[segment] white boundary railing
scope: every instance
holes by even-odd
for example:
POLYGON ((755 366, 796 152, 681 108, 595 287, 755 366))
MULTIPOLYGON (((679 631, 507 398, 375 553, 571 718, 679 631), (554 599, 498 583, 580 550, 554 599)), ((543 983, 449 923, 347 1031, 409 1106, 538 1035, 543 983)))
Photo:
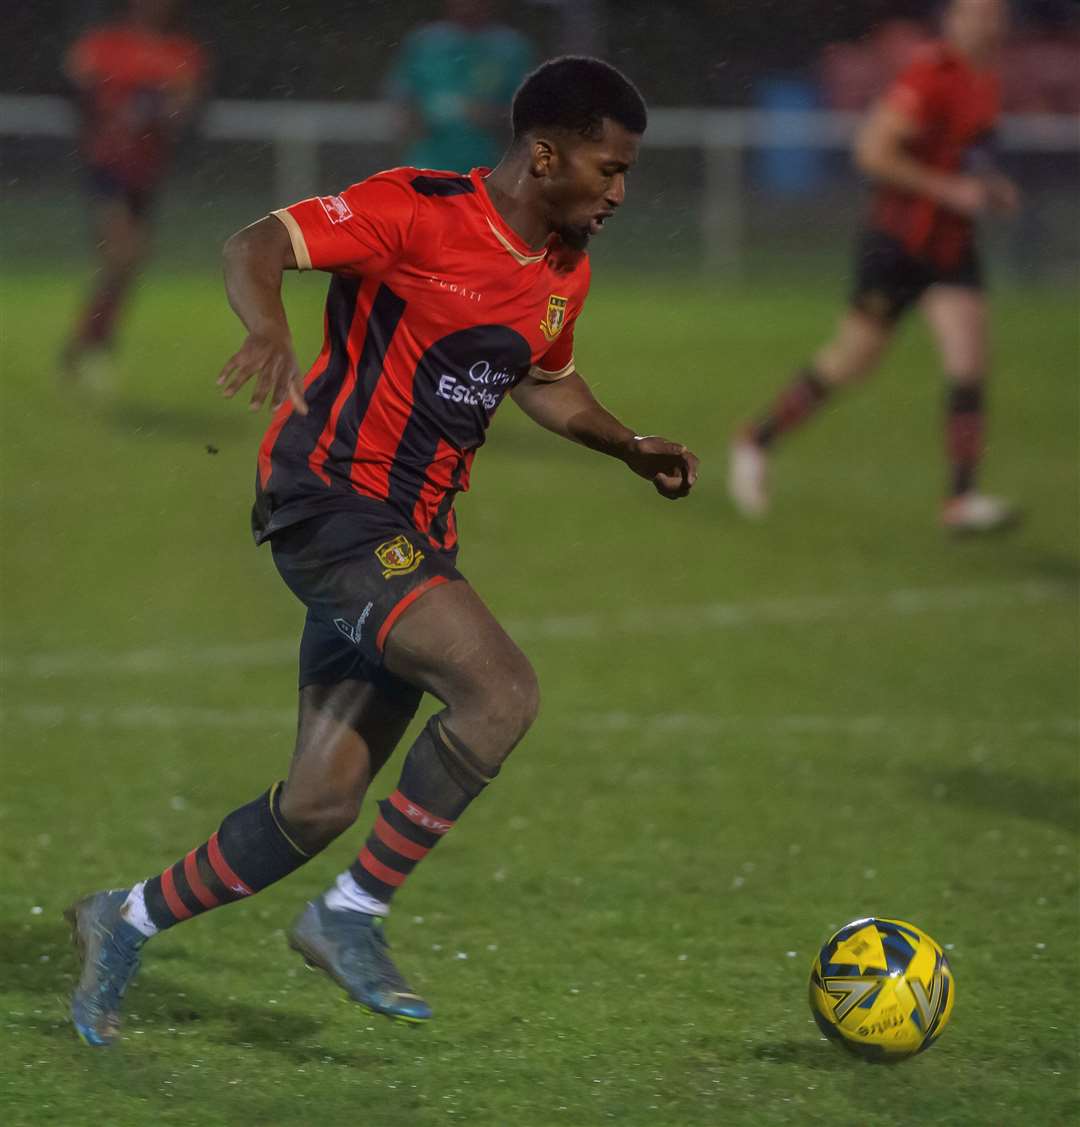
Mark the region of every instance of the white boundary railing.
MULTIPOLYGON (((700 235, 706 269, 738 275, 742 260, 744 154, 749 149, 797 147, 835 150, 849 147, 859 115, 819 110, 793 111, 653 107, 644 144, 650 147, 701 149, 705 156, 705 174, 700 212, 700 235)), ((202 134, 212 140, 263 141, 274 147, 274 200, 285 202, 317 193, 320 143, 393 143, 400 136, 400 120, 393 106, 379 102, 217 100, 210 103, 201 121, 202 134)), ((72 106, 63 98, 50 96, 0 95, 0 136, 72 137, 76 125, 72 106)), ((1000 147, 1007 152, 1080 153, 1080 118, 1067 115, 1005 116, 999 134, 1000 147)))

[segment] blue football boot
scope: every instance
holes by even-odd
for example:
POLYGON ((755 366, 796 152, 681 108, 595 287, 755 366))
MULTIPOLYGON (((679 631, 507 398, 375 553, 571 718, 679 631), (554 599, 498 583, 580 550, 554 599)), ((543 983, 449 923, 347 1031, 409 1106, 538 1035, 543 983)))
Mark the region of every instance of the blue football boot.
POLYGON ((322 970, 367 1012, 382 1015, 403 1023, 416 1024, 426 1022, 432 1015, 431 1008, 423 998, 411 991, 390 957, 381 917, 349 910, 331 910, 321 897, 309 905, 294 924, 289 935, 289 946, 302 955, 308 965, 322 970))
POLYGON ((80 979, 72 997, 71 1014, 76 1031, 85 1044, 94 1047, 110 1046, 120 1037, 120 1001, 139 967, 139 951, 146 938, 119 915, 130 889, 103 891, 86 897, 65 910, 64 914, 72 928, 72 936, 82 962, 80 979))

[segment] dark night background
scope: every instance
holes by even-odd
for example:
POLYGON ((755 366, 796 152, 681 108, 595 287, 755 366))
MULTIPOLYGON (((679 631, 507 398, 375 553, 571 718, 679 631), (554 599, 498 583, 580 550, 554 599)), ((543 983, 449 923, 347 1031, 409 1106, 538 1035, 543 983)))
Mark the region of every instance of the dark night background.
MULTIPOLYGON (((749 100, 754 79, 769 72, 807 73, 827 42, 858 37, 886 19, 931 17, 936 5, 923 0, 689 0, 661 4, 651 0, 610 0, 596 4, 591 43, 566 43, 557 6, 536 0, 499 6, 504 20, 528 34, 544 56, 571 48, 591 48, 631 72, 647 99, 657 104, 743 104, 749 100)), ((284 0, 231 0, 219 4, 189 3, 187 25, 210 49, 215 65, 214 91, 218 96, 365 99, 377 96, 386 61, 409 29, 442 13, 439 0, 366 0, 284 0)), ((58 66, 64 48, 86 27, 123 8, 119 2, 67 0, 62 3, 16 5, 7 14, 0 82, 2 92, 57 93, 63 89, 58 66)), ((1032 0, 1015 6, 1019 18, 1053 24, 1063 22, 1078 6, 1070 0, 1032 0)))

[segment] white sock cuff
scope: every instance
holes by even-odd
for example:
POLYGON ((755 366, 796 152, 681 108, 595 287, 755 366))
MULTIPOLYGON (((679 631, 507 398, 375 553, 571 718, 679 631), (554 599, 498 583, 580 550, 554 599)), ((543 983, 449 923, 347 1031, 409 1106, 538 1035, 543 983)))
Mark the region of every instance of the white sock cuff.
POLYGON ((143 935, 147 937, 151 937, 158 933, 158 929, 150 919, 147 910, 144 895, 145 880, 133 886, 121 909, 121 917, 143 935))
POLYGON ((350 872, 347 870, 338 875, 334 885, 324 894, 324 901, 331 910, 350 910, 372 915, 385 916, 389 914, 390 905, 373 897, 360 888, 350 872))

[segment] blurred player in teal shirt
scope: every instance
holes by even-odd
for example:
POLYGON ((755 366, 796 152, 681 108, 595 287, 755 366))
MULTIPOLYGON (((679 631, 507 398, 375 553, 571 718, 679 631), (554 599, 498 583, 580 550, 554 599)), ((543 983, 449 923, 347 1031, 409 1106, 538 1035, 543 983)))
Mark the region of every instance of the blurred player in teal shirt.
POLYGON ((409 112, 412 142, 405 154, 405 163, 417 167, 467 172, 473 167, 492 167, 497 161, 505 140, 501 134, 508 106, 517 87, 534 64, 532 47, 523 35, 496 20, 491 0, 446 0, 445 19, 418 27, 406 39, 387 79, 387 94, 409 112))

